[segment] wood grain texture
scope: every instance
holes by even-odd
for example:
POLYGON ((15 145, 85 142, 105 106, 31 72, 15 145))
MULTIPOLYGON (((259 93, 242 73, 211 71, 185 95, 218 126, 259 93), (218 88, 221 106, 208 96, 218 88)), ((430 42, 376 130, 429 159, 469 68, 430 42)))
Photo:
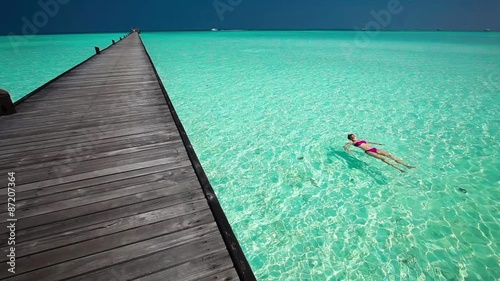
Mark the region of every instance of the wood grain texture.
MULTIPOLYGON (((0 226, 0 280, 7 280, 144 280, 196 280, 210 278, 234 278, 237 274, 227 249, 171 113, 152 65, 137 34, 132 34, 44 87, 17 106, 17 114, 0 117, 0 175, 16 171, 16 240, 16 274, 12 275, 7 270, 7 246, 8 230, 3 222, 0 226)), ((0 219, 5 223, 7 216, 7 189, 0 188, 0 219)), ((6 177, 0 177, 0 186, 6 187, 6 177)))

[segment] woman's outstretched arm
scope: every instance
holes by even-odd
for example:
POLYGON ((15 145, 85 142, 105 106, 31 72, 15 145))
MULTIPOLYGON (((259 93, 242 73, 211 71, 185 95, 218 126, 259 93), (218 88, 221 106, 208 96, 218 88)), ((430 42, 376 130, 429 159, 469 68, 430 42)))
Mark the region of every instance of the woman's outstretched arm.
POLYGON ((353 153, 349 150, 349 146, 353 144, 352 142, 347 142, 344 146, 344 150, 348 152, 349 153, 353 153))

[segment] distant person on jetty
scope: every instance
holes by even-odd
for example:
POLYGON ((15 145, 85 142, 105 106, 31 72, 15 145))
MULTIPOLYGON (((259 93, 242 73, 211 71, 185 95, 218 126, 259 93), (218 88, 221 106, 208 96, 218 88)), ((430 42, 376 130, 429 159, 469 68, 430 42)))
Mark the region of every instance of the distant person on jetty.
POLYGON ((360 148, 364 150, 366 154, 379 159, 384 162, 388 164, 402 172, 406 172, 404 170, 388 160, 387 157, 404 166, 410 169, 415 167, 405 163, 401 160, 395 157, 386 151, 370 146, 369 144, 384 145, 379 143, 369 142, 362 140, 358 140, 355 134, 349 134, 348 136, 349 142, 345 144, 344 148, 347 152, 351 153, 348 146, 353 145, 360 148))

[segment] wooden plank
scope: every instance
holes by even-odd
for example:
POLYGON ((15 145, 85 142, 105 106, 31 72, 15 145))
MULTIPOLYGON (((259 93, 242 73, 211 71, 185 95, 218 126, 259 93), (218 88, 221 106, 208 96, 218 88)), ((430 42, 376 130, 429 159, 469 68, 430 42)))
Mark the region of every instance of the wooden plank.
POLYGON ((20 111, 16 113, 15 118, 9 118, 9 116, 2 116, 8 121, 0 122, 3 126, 8 126, 22 125, 26 124, 27 125, 38 122, 39 125, 43 123, 33 118, 43 114, 46 116, 50 116, 52 120, 44 120, 44 122, 56 122, 60 118, 64 119, 83 118, 90 116, 97 118, 106 118, 112 116, 118 115, 135 114, 141 112, 150 112, 154 114, 165 111, 164 104, 154 102, 154 104, 150 104, 144 107, 137 107, 133 106, 126 108, 118 108, 113 110, 95 111, 94 110, 75 112, 71 115, 64 113, 59 113, 55 111, 39 110, 31 109, 28 111, 20 111))
POLYGON ((166 129, 173 128, 172 124, 167 123, 165 124, 148 124, 143 126, 135 127, 126 127, 126 124, 121 124, 118 126, 114 124, 103 126, 99 126, 91 130, 88 128, 84 128, 77 130, 59 133, 58 135, 50 134, 40 134, 36 136, 30 136, 5 139, 0 140, 0 146, 4 147, 7 144, 19 143, 18 144, 35 142, 68 138, 78 136, 80 139, 83 134, 87 140, 94 140, 100 138, 108 138, 112 136, 130 134, 136 134, 142 131, 149 131, 162 128, 166 129), (128 129, 129 133, 126 133, 128 129))
POLYGON ((0 165, 4 168, 37 163, 36 161, 27 161, 39 159, 43 162, 47 162, 75 157, 85 155, 85 151, 90 150, 95 153, 112 151, 113 143, 119 149, 148 145, 180 140, 180 138, 174 129, 155 127, 147 127, 140 130, 126 129, 109 132, 105 132, 101 134, 95 134, 95 139, 91 133, 87 136, 81 136, 44 141, 33 143, 19 144, 19 151, 12 149, 6 149, 6 154, 0 157, 0 165), (26 151, 35 151, 32 154, 22 155, 26 151), (12 158, 17 158, 13 164, 12 158), (57 156, 64 156, 58 158, 57 156))
MULTIPOLYGON (((23 270, 28 271, 79 258, 116 248, 184 230, 211 223, 213 223, 213 218, 207 204, 207 206, 199 205, 194 207, 190 210, 186 210, 183 205, 177 205, 172 207, 142 214, 117 220, 101 227, 96 227, 85 232, 74 232, 55 237, 51 236, 24 243, 17 245, 16 258, 19 263, 27 263, 23 270)), ((3 250, 4 255, 0 258, 2 262, 7 261, 8 250, 3 250)))
POLYGON ((128 106, 131 108, 137 108, 138 106, 147 107, 161 101, 158 97, 151 95, 151 91, 147 91, 143 88, 140 88, 133 92, 129 89, 123 88, 114 88, 114 92, 108 95, 115 95, 104 98, 96 96, 97 94, 86 95, 83 93, 72 93, 72 95, 82 94, 81 98, 90 97, 94 98, 90 102, 84 99, 74 99, 72 103, 70 100, 66 101, 61 101, 61 103, 65 103, 65 107, 57 106, 53 103, 48 102, 45 104, 35 103, 26 105, 30 110, 30 114, 33 114, 32 110, 47 108, 45 111, 48 116, 62 112, 72 112, 76 113, 91 112, 99 112, 103 110, 115 110, 121 106, 128 106), (102 104, 101 101, 108 101, 113 103, 113 108, 109 108, 109 104, 102 104), (140 95, 142 99, 137 99, 136 95, 140 95), (128 92, 127 96, 123 95, 128 92))
MULTIPOLYGON (((203 194, 194 190, 187 188, 181 192, 177 189, 167 190, 156 189, 148 192, 122 197, 115 199, 84 206, 69 209, 35 217, 31 220, 45 219, 44 223, 39 221, 37 226, 27 226, 28 219, 21 220, 16 224, 17 236, 21 238, 25 241, 70 231, 125 217, 181 204, 190 208, 191 201, 195 200, 197 204, 202 204, 202 202, 203 194), (167 194, 163 197, 158 197, 164 194, 167 194)), ((0 239, 6 239, 6 237, 0 237, 0 239)))
MULTIPOLYGON (((70 201, 73 197, 81 199, 87 194, 92 194, 114 190, 121 188, 125 194, 127 186, 132 185, 133 180, 126 180, 123 184, 118 187, 110 188, 114 185, 102 185, 84 189, 71 190, 64 192, 46 196, 39 196, 32 198, 26 198, 24 194, 18 195, 16 202, 16 208, 21 211, 25 208, 31 208, 38 205, 46 204, 63 200, 66 201, 70 201)), ((155 175, 155 177, 149 177, 163 184, 167 184, 189 180, 195 177, 194 173, 190 174, 182 174, 182 178, 175 178, 169 177, 167 181, 162 175, 155 175)), ((91 165, 82 165, 82 168, 76 167, 82 173, 82 169, 89 170, 95 169, 95 167, 91 165)), ((7 212, 7 203, 0 204, 0 214, 7 212)), ((146 177, 146 181, 142 181, 141 184, 149 183, 146 177)), ((114 162, 107 163, 112 166, 114 162)), ((178 176, 180 174, 174 174, 174 176, 178 176)), ((7 198, 5 198, 5 202, 7 202, 7 198)), ((104 197, 104 194, 100 195, 104 197)))
MULTIPOLYGON (((115 174, 92 179, 85 180, 73 183, 68 183, 50 187, 40 188, 24 192, 17 193, 17 197, 21 200, 58 193, 72 190, 76 190, 105 184, 107 185, 128 180, 136 179, 142 176, 160 173, 163 175, 169 175, 174 170, 192 167, 190 161, 186 161, 183 163, 179 163, 179 165, 173 166, 170 164, 156 166, 138 170, 136 170, 120 174, 115 174)), ((7 198, 5 195, 1 198, 7 198)))
MULTIPOLYGON (((60 103, 78 112, 91 111, 101 102, 106 101, 116 103, 132 103, 133 101, 145 103, 147 102, 151 103, 161 100, 161 96, 158 96, 158 90, 151 89, 139 88, 137 90, 114 88, 112 92, 111 89, 104 97, 101 92, 85 92, 85 93, 76 91, 70 92, 64 92, 65 98, 58 103, 53 99, 51 100, 47 99, 30 105, 30 106, 40 108, 42 104, 43 106, 49 109, 57 109, 60 103), (77 108, 75 105, 82 105, 85 107, 77 108), (123 95, 125 91, 127 94, 123 95)), ((110 109, 114 111, 114 108, 110 109)))
MULTIPOLYGON (((33 101, 22 106, 23 109, 31 109, 30 111, 21 115, 33 114, 33 109, 42 109, 40 104, 44 105, 50 109, 58 109, 57 97, 59 96, 59 100, 61 99, 60 95, 65 95, 64 99, 60 101, 70 106, 72 102, 82 104, 86 104, 88 105, 98 101, 109 100, 113 102, 119 99, 124 100, 131 100, 138 97, 135 95, 140 95, 141 97, 146 98, 150 101, 154 101, 155 99, 160 100, 161 96, 155 96, 158 92, 157 87, 156 89, 151 85, 147 85, 149 86, 137 88, 129 88, 125 91, 117 88, 110 88, 105 91, 98 91, 96 90, 84 92, 78 91, 71 91, 55 90, 51 93, 52 95, 38 102, 33 101), (123 96, 124 92, 125 92, 129 95, 125 97, 123 96)), ((84 110, 92 110, 92 108, 84 107, 79 110, 80 112, 84 110)), ((52 115, 54 112, 45 110, 46 114, 52 115)))
MULTIPOLYGON (((81 147, 73 149, 64 148, 65 153, 63 154, 52 153, 55 157, 59 156, 58 158, 47 160, 49 161, 40 161, 37 163, 27 164, 23 163, 22 166, 19 162, 2 165, 5 169, 0 171, 0 174, 13 171, 12 167, 15 167, 16 173, 24 172, 39 169, 48 166, 54 166, 74 163, 75 159, 72 158, 81 158, 85 160, 90 160, 130 154, 135 152, 148 150, 168 146, 174 143, 180 142, 180 140, 173 140, 169 142, 157 142, 149 144, 142 144, 144 145, 136 144, 132 145, 128 144, 125 148, 119 147, 120 148, 110 147, 109 151, 96 153, 94 149, 91 149, 92 153, 85 152, 85 148, 81 147), (70 157, 68 151, 75 154, 70 157)), ((40 157, 47 159, 46 155, 40 155, 40 157)))
MULTIPOLYGON (((49 143, 46 148, 35 149, 31 150, 32 147, 28 147, 24 150, 17 151, 0 158, 0 163, 2 169, 9 170, 13 167, 17 167, 49 162, 53 161, 77 158, 83 158, 100 153, 110 152, 118 150, 156 144, 157 145, 161 144, 166 145, 172 143, 178 143, 180 140, 179 136, 173 131, 158 128, 158 131, 151 131, 144 134, 139 134, 124 136, 107 137, 92 139, 87 139, 83 137, 78 140, 69 140, 65 143, 63 138, 58 146, 53 146, 49 143), (14 157, 16 161, 9 162, 14 157)), ((48 166, 48 164, 42 167, 48 166)))
MULTIPOLYGON (((3 170, 8 171, 15 171, 21 174, 25 171, 36 169, 32 167, 37 167, 38 169, 48 167, 57 163, 71 167, 75 166, 74 164, 82 161, 113 156, 126 153, 122 152, 132 149, 139 150, 147 150, 148 146, 151 149, 157 147, 157 148, 167 146, 173 147, 181 143, 179 139, 163 140, 157 140, 153 139, 148 139, 132 141, 128 143, 120 141, 117 142, 117 146, 113 148, 113 144, 112 140, 93 145, 89 145, 79 144, 65 147, 58 151, 49 151, 45 154, 35 154, 31 156, 25 156, 17 162, 10 163, 1 161, 3 170)), ((171 135, 170 138, 176 138, 176 135, 171 135)))
MULTIPOLYGON (((229 269, 225 271, 209 276, 195 280, 198 281, 233 281, 240 280, 240 279, 235 269, 233 268, 234 269, 229 269)), ((188 280, 186 281, 190 281, 192 280, 188 280)))
MULTIPOLYGON (((34 206, 47 204, 50 203, 69 200, 76 198, 81 198, 95 194, 110 192, 117 190, 122 190, 124 191, 128 188, 135 187, 146 184, 156 185, 156 183, 161 184, 170 185, 177 184, 183 181, 193 180, 197 178, 192 171, 185 169, 177 169, 162 173, 155 173, 121 181, 117 181, 106 184, 99 185, 88 188, 84 188, 57 193, 45 196, 39 196, 27 199, 23 196, 18 199, 15 206, 19 209, 26 208, 30 208, 34 206)), ((4 205, 6 210, 6 205, 4 205)))
MULTIPOLYGON (((86 96, 81 94, 81 96, 77 97, 75 92, 75 98, 67 97, 67 100, 59 102, 53 101, 48 101, 45 103, 36 103, 29 107, 30 114, 24 114, 20 115, 20 121, 23 121, 28 124, 29 119, 25 116, 43 115, 45 119, 54 117, 58 115, 64 117, 63 113, 71 112, 74 115, 87 113, 89 117, 99 113, 105 110, 107 114, 114 114, 115 111, 128 109, 133 110, 141 109, 146 112, 148 108, 157 105, 163 105, 162 100, 157 97, 151 97, 152 94, 159 94, 149 91, 139 90, 130 94, 138 97, 123 97, 123 91, 116 90, 117 92, 108 94, 109 96, 105 98, 90 95, 86 96), (114 104, 114 108, 111 110, 102 105, 106 103, 110 103, 114 104), (136 100, 140 98, 140 102, 136 100), (58 106, 54 106, 55 102, 58 106), (79 109, 78 105, 82 106, 79 109)), ((65 117, 72 117, 71 115, 65 117)))
POLYGON ((231 269, 235 272, 232 262, 225 249, 222 251, 208 254, 208 255, 189 260, 185 263, 167 269, 135 280, 136 281, 153 281, 176 280, 182 280, 189 281, 187 280, 197 281, 206 277, 216 275, 231 269))
MULTIPOLYGON (((101 132, 119 129, 128 128, 136 126, 140 127, 140 126, 152 124, 162 124, 167 117, 154 117, 156 118, 147 119, 131 120, 133 121, 123 120, 122 122, 108 123, 104 121, 94 124, 82 124, 84 125, 78 123, 60 130, 56 130, 54 131, 43 129, 36 131, 37 137, 42 135, 48 139, 61 138, 77 134, 84 135, 88 133, 97 132, 101 132)), ((33 132, 26 131, 20 131, 18 132, 8 133, 2 136, 4 140, 15 139, 23 138, 33 136, 33 132)))
MULTIPOLYGON (((9 158, 6 156, 0 159, 0 165, 2 165, 2 169, 11 170, 10 167, 20 167, 15 171, 30 170, 25 168, 29 165, 44 163, 60 160, 69 160, 73 158, 86 158, 83 156, 92 156, 99 153, 110 153, 114 151, 132 148, 137 148, 145 146, 157 145, 175 145, 181 141, 179 137, 173 131, 160 129, 157 131, 151 131, 143 134, 139 134, 124 136, 119 136, 107 138, 98 138, 94 140, 86 139, 83 137, 79 140, 72 140, 65 142, 62 139, 58 146, 49 144, 44 149, 36 149, 30 150, 34 147, 26 147, 26 151, 25 149, 8 154, 19 159, 17 162, 11 163, 6 162, 9 158), (112 146, 116 143, 116 149, 112 146)), ((40 168, 49 166, 49 164, 41 166, 40 168)))
POLYGON ((129 70, 121 72, 121 73, 115 70, 116 73, 110 72, 76 71, 66 76, 62 79, 60 79, 61 82, 78 81, 84 82, 101 80, 105 81, 107 79, 123 78, 126 77, 131 78, 142 77, 141 81, 150 81, 155 80, 154 74, 148 73, 147 67, 137 68, 138 69, 129 70))
POLYGON ((142 68, 134 69, 135 72, 129 72, 129 69, 125 69, 121 74, 114 68, 114 72, 110 72, 98 74, 91 72, 84 73, 83 69, 70 75, 67 75, 58 80, 58 84, 71 82, 76 83, 91 83, 96 81, 101 82, 106 82, 107 80, 111 80, 115 81, 119 79, 126 79, 127 81, 131 81, 137 79, 141 81, 148 80, 155 80, 156 78, 153 72, 148 71, 147 66, 142 68))
POLYGON ((103 193, 99 193, 86 197, 78 197, 61 201, 40 205, 28 206, 23 208, 19 207, 16 212, 16 217, 24 219, 30 217, 59 211, 81 206, 87 206, 101 202, 133 195, 140 197, 146 192, 154 191, 159 196, 166 196, 171 195, 171 189, 169 188, 175 186, 174 190, 191 190, 191 186, 195 188, 199 182, 195 179, 188 180, 184 179, 179 182, 170 182, 164 181, 131 186, 131 187, 120 189, 114 191, 103 193))
POLYGON ((136 163, 141 163, 150 160, 157 160, 169 157, 182 157, 186 151, 183 148, 183 143, 179 141, 165 143, 165 146, 148 150, 133 153, 120 156, 116 156, 91 160, 86 160, 82 154, 81 154, 71 159, 75 160, 71 164, 61 165, 48 165, 45 167, 39 169, 21 173, 17 171, 16 184, 19 185, 24 185, 52 179, 59 177, 67 177, 79 174, 91 172, 95 172, 99 170, 106 170, 115 167, 130 165, 136 163))
MULTIPOLYGON (((82 111, 82 108, 76 107, 53 107, 49 108, 51 114, 47 114, 48 117, 53 116, 59 114, 75 114, 83 112, 95 113, 104 111, 105 110, 109 110, 109 106, 104 105, 106 104, 97 103, 91 107, 85 107, 86 111, 82 111)), ((135 102, 130 102, 125 100, 120 102, 116 101, 113 101, 113 110, 124 110, 128 108, 138 108, 142 107, 144 109, 148 107, 151 107, 162 104, 162 101, 158 100, 138 100, 135 102)), ((31 105, 27 105, 24 110, 29 110, 35 113, 40 113, 37 115, 44 115, 47 110, 46 106, 39 106, 36 104, 31 105)), ((122 89, 122 93, 126 91, 125 89, 122 89)))
MULTIPOLYGON (((64 90, 71 91, 79 90, 84 91, 89 91, 98 89, 99 90, 108 91, 112 89, 116 89, 116 85, 112 84, 109 84, 105 85, 84 86, 68 87, 64 87, 64 90)), ((142 81, 140 82, 125 82, 118 85, 121 86, 123 90, 126 90, 128 86, 129 87, 134 87, 134 89, 142 88, 150 86, 157 86, 158 82, 156 81, 142 81)), ((62 87, 58 87, 55 83, 50 90, 58 89, 62 89, 62 87)))
MULTIPOLYGON (((64 127, 68 127, 77 122, 81 125, 90 125, 98 122, 102 122, 103 120, 102 116, 96 116, 93 114, 84 113, 82 114, 73 114, 69 117, 66 115, 56 118, 52 118, 52 120, 43 122, 35 118, 30 118, 33 120, 28 120, 24 123, 8 124, 2 131, 6 133, 11 133, 22 130, 28 130, 36 132, 42 124, 44 129, 51 128, 57 128, 57 126, 64 127)), ((169 112, 164 110, 155 112, 149 111, 126 112, 128 113, 117 115, 113 113, 108 116, 105 120, 106 123, 119 123, 124 120, 135 120, 165 117, 167 121, 172 116, 169 112)), ((100 101, 104 103, 108 101, 100 101)))
MULTIPOLYGON (((116 224, 116 228, 123 228, 127 229, 131 225, 130 222, 137 219, 139 223, 144 223, 151 217, 156 220, 166 216, 171 219, 173 214, 171 208, 168 212, 164 210, 171 207, 187 214, 199 211, 204 209, 208 206, 204 203, 203 194, 192 190, 170 195, 163 198, 150 199, 143 201, 151 204, 151 206, 141 206, 137 200, 131 205, 114 209, 105 210, 97 213, 93 209, 84 214, 83 208, 76 208, 67 211, 73 211, 80 209, 82 216, 33 228, 21 229, 16 237, 20 239, 16 241, 36 242, 35 244, 51 241, 53 243, 45 245, 51 248, 56 244, 65 245, 80 241, 85 233, 92 233, 93 230, 106 229, 112 232, 115 228, 109 228, 116 224), (82 220, 83 224, 73 224, 82 220), (45 232, 36 232, 41 229, 48 231, 45 232), (118 211, 125 211, 119 214, 118 211), (99 216, 101 213, 104 217, 99 216)), ((161 194, 162 190, 155 190, 150 192, 144 193, 144 196, 151 196, 161 194)), ((118 200, 111 200, 102 203, 108 203, 112 201, 118 201, 127 198, 123 197, 118 200)), ((6 237, 1 237, 2 243, 7 241, 6 237)), ((131 200, 140 196, 130 196, 131 200)), ((102 205, 100 202, 92 205, 102 205)))
POLYGON ((111 264, 108 268, 104 268, 95 272, 81 276, 72 278, 71 281, 76 281, 93 280, 97 278, 104 278, 100 280, 114 280, 110 278, 121 278, 121 280, 134 280, 148 274, 166 269, 186 262, 189 260, 209 255, 213 253, 219 252, 225 247, 219 233, 211 235, 208 235, 203 239, 192 240, 182 245, 167 250, 169 251, 158 251, 151 255, 120 263, 111 264))
MULTIPOLYGON (((138 274, 143 274, 148 271, 156 269, 162 269, 172 264, 205 254, 222 250, 225 246, 214 222, 209 224, 203 225, 195 228, 177 232, 167 235, 133 244, 96 254, 58 264, 15 276, 8 279, 13 281, 20 280, 60 280, 70 278, 73 280, 83 280, 72 277, 101 269, 134 259, 133 261, 134 267, 128 267, 127 275, 138 274), (145 256, 146 258, 138 259, 145 256)), ((19 264, 18 272, 25 272, 24 267, 29 265, 23 264, 19 264)), ((0 278, 7 277, 10 273, 6 271, 0 271, 0 278)), ((85 280, 89 280, 88 276, 85 280)))
POLYGON ((72 72, 60 79, 60 81, 81 81, 101 79, 113 79, 121 77, 151 77, 152 79, 156 79, 153 73, 149 72, 147 67, 137 67, 132 69, 128 69, 121 73, 116 71, 114 72, 105 72, 97 73, 93 71, 89 72, 85 72, 85 68, 80 68, 76 71, 72 72))
MULTIPOLYGON (((133 229, 143 232, 146 226, 156 224, 165 220, 166 228, 172 229, 172 232, 196 226, 198 223, 213 222, 213 217, 207 205, 198 204, 186 205, 177 205, 144 213, 137 215, 118 219, 112 223, 108 222, 97 224, 93 228, 89 227, 79 229, 80 231, 74 230, 60 235, 56 237, 52 236, 47 236, 19 243, 16 248, 16 256, 21 257, 28 256, 35 253, 40 253, 48 250, 91 240, 97 238, 133 229)), ((6 258, 8 249, 5 246, 2 250, 6 258)))
POLYGON ((155 82, 154 76, 146 76, 146 78, 138 76, 130 76, 128 77, 116 77, 113 79, 109 79, 109 77, 100 80, 96 79, 89 80, 83 81, 74 80, 70 81, 66 80, 61 80, 57 82, 57 87, 69 87, 67 88, 76 87, 82 87, 80 89, 90 88, 98 86, 102 87, 104 83, 107 86, 113 85, 114 86, 120 86, 124 84, 135 83, 133 84, 148 82, 155 82))
MULTIPOLYGON (((186 166, 190 163, 187 159, 187 155, 181 155, 173 157, 166 157, 161 159, 150 161, 115 167, 106 169, 58 178, 52 178, 38 182, 21 185, 16 186, 18 192, 23 192, 43 188, 80 181, 96 179, 105 176, 116 174, 121 174, 127 172, 144 169, 145 168, 163 165, 167 164, 171 164, 173 169, 186 166)), ((0 195, 6 195, 8 191, 4 189, 0 191, 0 195)))

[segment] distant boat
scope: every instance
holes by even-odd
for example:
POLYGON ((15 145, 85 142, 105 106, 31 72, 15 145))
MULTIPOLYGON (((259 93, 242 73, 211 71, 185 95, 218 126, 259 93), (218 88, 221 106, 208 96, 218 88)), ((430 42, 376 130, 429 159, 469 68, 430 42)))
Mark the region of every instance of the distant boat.
POLYGON ((437 31, 442 31, 442 28, 438 28, 437 31))
POLYGON ((487 32, 491 31, 491 29, 486 29, 483 31, 487 32))
POLYGON ((218 31, 218 29, 216 28, 212 28, 211 31, 218 31))

